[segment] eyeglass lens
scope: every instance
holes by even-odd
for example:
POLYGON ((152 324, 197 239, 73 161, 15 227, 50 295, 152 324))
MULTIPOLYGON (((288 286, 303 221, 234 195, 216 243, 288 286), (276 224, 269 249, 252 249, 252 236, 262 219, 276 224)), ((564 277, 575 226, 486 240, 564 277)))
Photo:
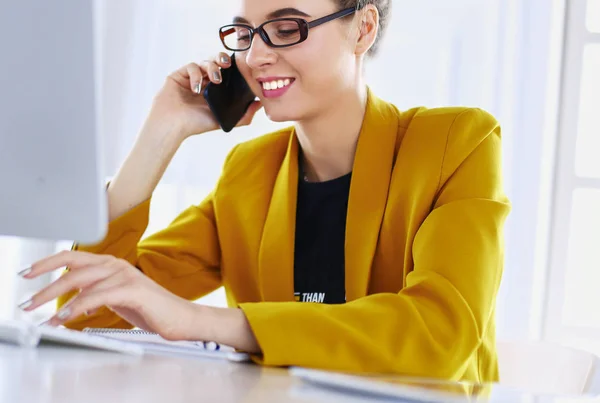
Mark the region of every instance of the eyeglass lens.
MULTIPOLYGON (((301 35, 301 29, 298 21, 292 20, 278 20, 267 23, 262 27, 272 44, 276 46, 290 46, 300 42, 302 38, 301 35)), ((251 42, 253 40, 251 31, 246 27, 239 25, 231 25, 222 29, 221 36, 224 43, 229 49, 238 51, 250 48, 251 42)))

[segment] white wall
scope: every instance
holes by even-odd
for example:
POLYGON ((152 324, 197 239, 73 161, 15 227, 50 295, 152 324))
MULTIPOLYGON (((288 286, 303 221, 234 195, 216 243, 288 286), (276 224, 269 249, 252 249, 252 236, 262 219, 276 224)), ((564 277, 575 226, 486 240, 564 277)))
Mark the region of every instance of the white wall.
MULTIPOLYGON (((402 109, 417 106, 466 105, 483 107, 493 113, 503 124, 505 175, 507 191, 515 206, 507 226, 507 254, 504 280, 498 302, 499 332, 501 338, 525 338, 538 336, 541 301, 544 297, 545 239, 539 236, 547 222, 547 211, 551 188, 553 131, 551 122, 555 106, 552 101, 557 90, 557 59, 560 55, 560 35, 562 0, 422 0, 395 2, 392 23, 378 58, 367 65, 367 75, 371 86, 378 95, 397 104, 402 109)), ((107 159, 108 175, 112 175, 128 152, 149 108, 152 98, 170 72, 190 61, 201 61, 221 50, 216 29, 231 20, 233 0, 207 3, 194 0, 121 0, 101 3, 104 29, 102 36, 102 117, 107 159)), ((199 201, 215 184, 227 151, 236 143, 280 127, 268 121, 264 115, 259 115, 252 127, 236 130, 230 134, 214 133, 187 140, 173 162, 154 198, 150 231, 163 227, 182 209, 191 203, 199 201)), ((212 302, 223 303, 221 294, 212 302)))

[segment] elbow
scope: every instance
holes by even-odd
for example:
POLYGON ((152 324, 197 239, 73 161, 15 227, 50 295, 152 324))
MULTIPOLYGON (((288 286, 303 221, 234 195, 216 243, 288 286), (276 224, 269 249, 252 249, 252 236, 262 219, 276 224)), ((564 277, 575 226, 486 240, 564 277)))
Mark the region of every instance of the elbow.
POLYGON ((439 310, 420 310, 413 306, 415 322, 408 324, 414 331, 405 333, 401 339, 402 343, 388 353, 389 370, 396 374, 456 381, 463 379, 468 368, 476 362, 476 354, 482 343, 483 337, 477 322, 470 309, 452 309, 450 304, 439 310))
POLYGON ((439 379, 453 381, 463 380, 468 368, 473 361, 482 340, 476 334, 470 331, 456 331, 437 336, 435 340, 431 338, 418 341, 397 353, 388 356, 386 372, 404 376, 439 379))

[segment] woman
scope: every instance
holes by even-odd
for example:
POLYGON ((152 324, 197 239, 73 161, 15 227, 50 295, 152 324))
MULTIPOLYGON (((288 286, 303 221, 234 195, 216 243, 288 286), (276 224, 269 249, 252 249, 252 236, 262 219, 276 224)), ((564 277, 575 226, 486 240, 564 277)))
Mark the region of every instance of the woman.
POLYGON ((236 146, 229 155, 216 188, 203 202, 184 211, 168 228, 140 242, 147 225, 150 197, 168 164, 185 137, 218 129, 200 93, 208 80, 219 84, 221 70, 229 67, 230 60, 224 52, 213 61, 188 65, 170 76, 154 101, 153 107, 130 155, 109 187, 110 221, 108 235, 99 245, 81 246, 40 261, 22 274, 29 279, 67 265, 71 270, 22 306, 29 311, 61 295, 58 314, 49 321, 51 325, 67 324, 70 328, 139 326, 173 340, 212 340, 252 353, 258 363, 279 366, 295 365, 338 370, 384 372, 458 380, 493 381, 497 379, 494 311, 503 263, 502 226, 510 208, 501 185, 500 129, 494 118, 481 110, 464 108, 414 109, 402 112, 370 93, 363 79, 363 62, 376 48, 390 14, 390 0, 243 0, 233 40, 230 27, 222 28, 224 43, 235 52, 239 68, 258 98, 240 124, 248 124, 261 106, 272 121, 295 121, 294 126, 236 146), (190 302, 224 285, 230 308, 218 309, 190 302), (305 21, 313 22, 307 34, 299 32, 305 21))

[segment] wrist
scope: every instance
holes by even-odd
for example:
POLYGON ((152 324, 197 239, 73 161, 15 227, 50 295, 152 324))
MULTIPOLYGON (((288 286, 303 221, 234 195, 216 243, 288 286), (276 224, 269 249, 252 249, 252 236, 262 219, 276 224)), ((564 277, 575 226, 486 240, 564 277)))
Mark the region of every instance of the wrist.
POLYGON ((147 145, 150 144, 155 147, 175 152, 187 137, 183 129, 179 126, 171 123, 162 119, 156 119, 151 116, 146 120, 137 140, 147 145))
POLYGON ((187 328, 185 333, 188 335, 187 340, 194 341, 213 341, 213 331, 209 328, 213 326, 210 319, 213 315, 211 311, 215 308, 191 302, 189 302, 190 310, 189 320, 187 320, 187 328))
POLYGON ((251 353, 260 353, 260 348, 243 312, 241 309, 211 307, 197 304, 194 304, 192 318, 189 322, 191 327, 188 332, 191 340, 200 341, 212 341, 251 353))

